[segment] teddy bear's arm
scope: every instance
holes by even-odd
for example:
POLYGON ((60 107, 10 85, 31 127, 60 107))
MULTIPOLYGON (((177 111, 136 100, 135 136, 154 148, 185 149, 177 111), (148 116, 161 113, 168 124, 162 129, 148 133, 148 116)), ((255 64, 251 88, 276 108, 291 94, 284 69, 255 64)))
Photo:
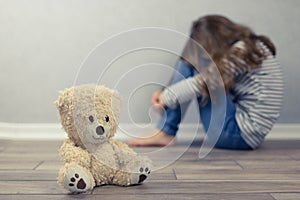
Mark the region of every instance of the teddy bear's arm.
POLYGON ((76 147, 73 142, 69 139, 66 139, 64 143, 61 147, 59 151, 60 155, 66 163, 74 162, 79 164, 79 165, 87 168, 88 169, 90 168, 91 162, 91 154, 90 154, 85 150, 79 147, 76 147))
POLYGON ((114 140, 111 142, 117 147, 120 149, 125 150, 123 151, 131 153, 135 154, 137 153, 126 144, 120 141, 114 140))

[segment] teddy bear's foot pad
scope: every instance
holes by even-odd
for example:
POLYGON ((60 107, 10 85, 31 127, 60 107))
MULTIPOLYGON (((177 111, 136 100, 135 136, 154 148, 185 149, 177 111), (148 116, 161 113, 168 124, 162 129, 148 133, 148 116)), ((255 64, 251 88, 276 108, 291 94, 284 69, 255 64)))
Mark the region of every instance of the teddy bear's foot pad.
POLYGON ((138 183, 142 183, 145 179, 146 181, 147 176, 145 175, 141 175, 140 174, 138 183))
POLYGON ((65 174, 64 183, 63 183, 66 188, 73 193, 80 193, 85 192, 90 189, 93 188, 91 176, 88 171, 78 166, 79 167, 75 167, 69 168, 68 172, 65 174))
POLYGON ((137 184, 139 184, 143 182, 147 179, 151 172, 151 171, 150 167, 151 168, 149 163, 141 163, 139 167, 134 169, 131 175, 131 183, 132 185, 137 184))
POLYGON ((79 176, 76 172, 74 176, 75 177, 71 177, 70 180, 69 186, 72 187, 74 187, 74 185, 77 189, 84 190, 86 187, 87 186, 84 180, 81 178, 79 176))
POLYGON ((139 170, 140 174, 141 173, 143 174, 139 175, 139 179, 138 183, 142 183, 143 181, 147 179, 147 175, 150 174, 150 170, 147 166, 146 168, 141 167, 139 170))

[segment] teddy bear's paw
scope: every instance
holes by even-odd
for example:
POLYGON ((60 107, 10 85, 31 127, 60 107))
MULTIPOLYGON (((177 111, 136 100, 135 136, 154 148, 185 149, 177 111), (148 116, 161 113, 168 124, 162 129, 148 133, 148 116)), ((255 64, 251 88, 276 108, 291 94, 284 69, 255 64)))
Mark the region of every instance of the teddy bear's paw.
POLYGON ((70 182, 69 185, 68 183, 69 187, 74 187, 78 190, 85 190, 87 187, 87 185, 83 178, 80 177, 79 174, 75 173, 73 177, 70 178, 70 182))
POLYGON ((147 179, 151 172, 151 165, 146 163, 144 164, 142 164, 139 166, 132 172, 131 177, 131 184, 139 184, 143 182, 147 179))
POLYGON ((75 169, 70 171, 65 178, 65 187, 74 193, 80 193, 85 192, 93 187, 92 185, 92 181, 89 176, 86 172, 79 168, 76 171, 75 169))
POLYGON ((138 183, 142 183, 145 179, 146 180, 151 171, 148 167, 144 168, 142 166, 139 170, 141 174, 139 175, 139 179, 138 183))

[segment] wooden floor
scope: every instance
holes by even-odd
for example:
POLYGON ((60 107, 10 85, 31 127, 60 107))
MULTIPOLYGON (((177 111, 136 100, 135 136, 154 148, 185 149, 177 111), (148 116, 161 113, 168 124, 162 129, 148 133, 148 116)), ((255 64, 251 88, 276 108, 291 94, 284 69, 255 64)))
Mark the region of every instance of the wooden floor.
MULTIPOLYGON (((62 165, 57 151, 62 141, 39 142, 37 141, 16 141, 0 140, 0 199, 29 199, 78 199, 82 198, 93 199, 178 199, 240 200, 242 199, 257 200, 295 200, 300 199, 300 141, 282 140, 266 141, 262 147, 255 151, 232 151, 215 149, 204 159, 198 159, 198 152, 201 144, 194 144, 186 151, 184 143, 168 149, 169 154, 180 155, 179 152, 185 152, 176 162, 153 172, 151 177, 144 184, 130 187, 106 186, 96 188, 91 192, 85 194, 75 195, 71 195, 57 184, 56 179, 58 170, 62 165)), ((166 154, 156 153, 157 157, 153 160, 158 163, 166 159, 166 154)), ((153 152, 157 150, 156 148, 140 148, 136 151, 143 152, 153 152)))

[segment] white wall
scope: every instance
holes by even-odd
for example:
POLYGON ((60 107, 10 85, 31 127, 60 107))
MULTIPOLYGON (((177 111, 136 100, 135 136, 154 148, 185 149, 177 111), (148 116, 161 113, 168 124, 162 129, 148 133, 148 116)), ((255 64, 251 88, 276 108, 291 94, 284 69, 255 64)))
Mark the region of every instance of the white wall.
MULTIPOLYGON (((0 104, 0 121, 7 122, 58 122, 55 108, 52 103, 56 99, 58 90, 71 86, 76 78, 76 74, 83 60, 95 46, 114 34, 134 28, 148 26, 162 27, 173 29, 188 34, 191 21, 203 15, 215 13, 225 15, 234 20, 248 25, 253 28, 256 32, 270 36, 278 48, 278 56, 283 66, 286 78, 286 89, 285 102, 280 122, 300 122, 300 111, 299 106, 300 98, 298 86, 300 82, 299 76, 300 18, 300 1, 296 0, 178 0, 114 0, 110 1, 92 0, 50 0, 0 0, 0 104)), ((134 94, 132 102, 123 109, 125 113, 129 112, 134 120, 138 122, 148 122, 149 98, 155 87, 151 86, 143 88, 134 94)), ((130 55, 120 60, 116 65, 124 66, 123 70, 130 70, 130 63, 145 61, 155 61, 170 65, 174 65, 176 58, 169 54, 146 51, 130 55)), ((154 81, 166 81, 170 71, 159 70, 141 71, 138 76, 128 77, 128 88, 132 79, 144 80, 146 78, 152 77, 154 81)), ((120 74, 120 68, 114 67, 106 78, 112 83, 120 74)), ((85 74, 85 80, 88 80, 96 74, 85 74)), ((188 121, 195 117, 194 113, 187 116, 188 121)), ((127 117, 122 117, 123 122, 129 122, 127 117)), ((99 70, 103 70, 103 66, 99 66, 99 70)), ((126 90, 126 83, 122 88, 126 90)))

